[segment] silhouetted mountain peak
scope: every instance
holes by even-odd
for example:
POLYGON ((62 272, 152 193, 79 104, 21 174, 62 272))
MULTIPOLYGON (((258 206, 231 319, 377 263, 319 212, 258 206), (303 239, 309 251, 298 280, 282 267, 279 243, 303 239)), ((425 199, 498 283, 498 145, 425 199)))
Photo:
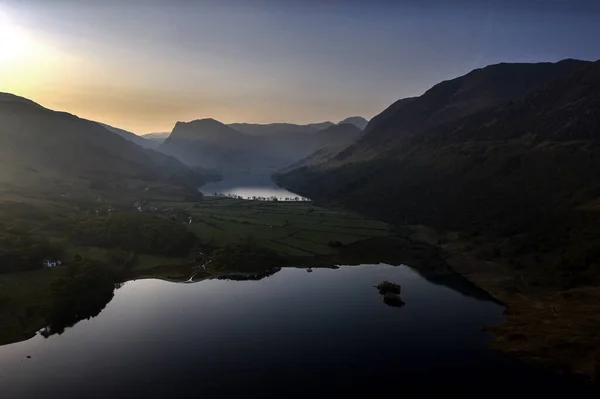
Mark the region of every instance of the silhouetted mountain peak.
POLYGON ((25 104, 37 107, 42 109, 45 107, 43 107, 39 104, 34 102, 34 101, 9 93, 0 92, 0 102, 7 103, 16 103, 25 104))
POLYGON ((497 64, 474 70, 460 77, 437 84, 428 90, 420 97, 399 100, 379 115, 373 118, 366 128, 367 133, 362 141, 370 147, 378 145, 386 145, 405 133, 429 129, 435 126, 504 104, 512 100, 523 98, 531 91, 537 89, 547 82, 570 73, 579 68, 589 64, 589 61, 565 60, 557 63, 507 63, 497 64))
POLYGON ((206 118, 185 122, 177 122, 170 136, 166 139, 164 145, 174 140, 193 140, 216 141, 236 139, 240 139, 243 138, 244 134, 212 118, 206 118))
POLYGON ((338 125, 347 124, 352 124, 362 130, 364 130, 368 124, 368 120, 362 117, 358 116, 352 116, 354 117, 349 117, 339 122, 338 125))
MULTIPOLYGON (((203 119, 199 119, 188 122, 188 124, 200 125, 199 124, 209 125, 226 126, 226 125, 219 121, 213 118, 201 118, 203 119)), ((179 122, 182 123, 186 123, 184 122, 179 122)))

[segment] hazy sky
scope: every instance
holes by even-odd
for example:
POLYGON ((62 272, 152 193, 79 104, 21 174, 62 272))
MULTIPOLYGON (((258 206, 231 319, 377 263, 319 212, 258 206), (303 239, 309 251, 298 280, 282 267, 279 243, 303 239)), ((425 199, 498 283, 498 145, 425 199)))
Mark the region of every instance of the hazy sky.
POLYGON ((211 117, 226 122, 296 122, 337 121, 354 114, 370 118, 399 98, 420 94, 437 82, 467 73, 475 68, 498 62, 556 61, 567 57, 594 60, 600 58, 600 0, 406 1, 281 0, 277 1, 107 0, 0 0, 0 90, 28 97, 48 107, 69 112, 140 133, 171 130, 176 121, 211 117))

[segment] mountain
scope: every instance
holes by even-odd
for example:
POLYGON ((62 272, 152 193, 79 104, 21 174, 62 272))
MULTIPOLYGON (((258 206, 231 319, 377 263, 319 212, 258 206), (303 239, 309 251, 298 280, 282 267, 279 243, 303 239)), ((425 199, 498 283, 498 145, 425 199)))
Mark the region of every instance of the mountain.
POLYGON ((200 176, 173 158, 151 150, 147 150, 121 137, 98 123, 79 118, 67 113, 52 111, 21 97, 0 93, 0 190, 4 193, 43 197, 68 196, 74 198, 94 198, 98 195, 133 196, 140 194, 147 188, 161 187, 168 190, 180 190, 193 192, 202 180, 200 176))
POLYGON ((149 140, 144 137, 139 136, 131 132, 102 123, 98 123, 103 127, 115 133, 129 141, 130 141, 144 148, 152 149, 156 149, 159 145, 154 141, 149 140))
POLYGON ((359 116, 353 116, 355 117, 350 117, 343 120, 338 123, 338 125, 347 124, 351 124, 357 127, 362 130, 364 130, 369 122, 364 118, 359 116))
POLYGON ((362 131, 351 124, 335 125, 327 122, 326 128, 319 130, 314 125, 293 130, 296 125, 286 124, 261 125, 241 124, 226 125, 213 119, 203 119, 186 123, 178 122, 171 134, 159 148, 164 153, 175 156, 190 166, 227 170, 253 169, 258 170, 275 170, 290 164, 319 149, 332 146, 345 146, 358 138, 362 131), (277 130, 293 128, 291 131, 277 130), (243 132, 232 127, 242 128, 243 132))
POLYGON ((384 136, 386 132, 393 134, 417 128, 422 129, 465 116, 486 108, 498 105, 519 97, 548 81, 570 72, 584 64, 582 61, 568 59, 557 63, 536 63, 532 64, 522 63, 505 63, 493 65, 475 70, 461 77, 439 83, 419 97, 399 100, 379 115, 373 118, 366 127, 366 131, 378 130, 377 136, 384 136))
POLYGON ((218 121, 209 118, 187 122, 177 122, 171 134, 160 147, 160 151, 176 157, 188 165, 222 170, 244 168, 252 166, 272 168, 284 161, 264 149, 264 138, 253 136, 242 133, 218 121))
POLYGON ((600 154, 597 139, 599 126, 600 64, 567 60, 553 64, 499 64, 476 70, 460 78, 440 83, 419 97, 399 101, 372 120, 358 141, 326 159, 321 156, 292 170, 288 169, 276 177, 282 185, 309 197, 346 206, 377 218, 403 224, 424 224, 447 230, 469 230, 499 233, 528 231, 543 222, 562 220, 575 208, 595 199, 600 193, 597 172, 600 168, 600 154))
POLYGON ((2 103, 13 103, 11 104, 17 103, 29 105, 33 107, 36 107, 41 109, 45 108, 39 104, 34 102, 34 101, 21 97, 15 95, 10 93, 4 93, 0 92, 0 105, 2 105, 2 103))

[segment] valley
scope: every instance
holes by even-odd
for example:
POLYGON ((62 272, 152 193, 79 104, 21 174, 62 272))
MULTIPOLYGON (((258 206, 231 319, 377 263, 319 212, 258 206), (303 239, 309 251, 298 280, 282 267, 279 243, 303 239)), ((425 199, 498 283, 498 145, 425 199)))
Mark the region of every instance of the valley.
MULTIPOLYGON (((50 202, 43 209, 44 220, 35 219, 34 207, 26 208, 27 217, 20 217, 13 209, 24 206, 18 202, 0 204, 0 209, 13 208, 12 219, 3 218, 4 222, 19 226, 25 234, 27 224, 31 229, 26 234, 32 241, 23 254, 13 247, 12 251, 1 255, 15 268, 0 275, 0 322, 3 326, 0 342, 4 344, 29 338, 45 326, 57 297, 55 291, 57 282, 73 275, 87 276, 86 268, 100 268, 105 273, 112 273, 114 284, 141 278, 159 278, 180 281, 199 279, 231 273, 260 273, 285 265, 330 267, 340 263, 367 259, 373 262, 399 260, 394 245, 400 239, 389 225, 340 210, 321 208, 309 201, 257 201, 205 196, 193 201, 166 199, 138 201, 127 209, 93 213, 77 211, 63 203, 50 213, 50 202), (37 266, 31 258, 33 247, 45 242, 49 249, 40 255, 37 266), (44 269, 42 260, 50 256, 50 250, 55 251, 52 257, 61 261, 61 266, 44 269), (373 253, 371 247, 389 251, 373 253)), ((78 294, 83 302, 90 293, 85 291, 78 294)), ((107 302, 100 302, 98 313, 107 302)))
POLYGON ((124 285, 150 280, 187 284, 226 280, 252 283, 295 273, 377 265, 407 267, 422 280, 466 297, 506 305, 506 318, 480 327, 494 335, 491 346, 522 360, 587 383, 595 381, 600 367, 600 329, 598 245, 597 181, 598 161, 597 129, 598 63, 567 60, 558 63, 493 65, 435 86, 420 97, 401 99, 370 121, 357 117, 309 125, 225 123, 209 118, 176 123, 172 133, 142 137, 127 131, 42 107, 25 99, 5 94, 0 96, 0 161, 6 166, 0 175, 0 345, 59 336, 102 314, 124 285), (512 86, 497 83, 512 78, 512 86))
POLYGON ((76 398, 221 399, 452 397, 595 398, 600 394, 600 43, 600 0, 408 1, 154 0, 150 1, 0 0, 0 399, 76 398))

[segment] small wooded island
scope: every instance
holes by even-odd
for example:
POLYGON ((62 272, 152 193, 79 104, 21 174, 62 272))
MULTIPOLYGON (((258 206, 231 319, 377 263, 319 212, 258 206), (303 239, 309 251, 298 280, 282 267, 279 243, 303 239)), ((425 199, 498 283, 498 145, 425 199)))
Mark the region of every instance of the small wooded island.
POLYGON ((390 306, 397 307, 401 307, 405 305, 404 301, 400 298, 401 286, 397 284, 388 281, 384 281, 379 284, 375 287, 379 290, 378 291, 383 297, 384 303, 390 306))

